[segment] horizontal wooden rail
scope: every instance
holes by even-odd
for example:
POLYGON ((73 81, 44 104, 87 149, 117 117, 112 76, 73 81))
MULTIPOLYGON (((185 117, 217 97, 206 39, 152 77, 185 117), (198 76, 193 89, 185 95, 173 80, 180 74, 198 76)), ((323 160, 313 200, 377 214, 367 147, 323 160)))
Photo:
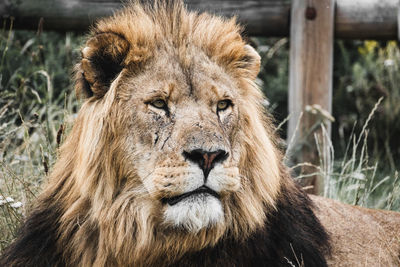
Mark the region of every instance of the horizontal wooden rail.
MULTIPOLYGON (((4 18, 14 17, 14 28, 25 29, 37 29, 40 19, 43 18, 43 26, 45 30, 79 31, 86 31, 91 24, 98 18, 109 15, 123 6, 119 0, 0 0, 0 15, 4 18)), ((397 17, 399 0, 335 0, 335 38, 366 39, 397 39, 398 35, 397 17)), ((248 35, 265 36, 289 36, 291 0, 285 0, 197 0, 184 0, 189 9, 205 11, 227 16, 237 15, 240 22, 247 26, 246 30, 248 35)))
POLYGON ((398 18, 399 0, 335 0, 336 4, 335 17, 335 38, 358 39, 398 39, 398 18))
MULTIPOLYGON (((37 29, 39 20, 43 17, 44 21, 44 29, 54 30, 85 31, 98 18, 109 15, 123 6, 120 0, 21 0, 17 1, 11 0, 0 0, 0 15, 14 17, 14 24, 15 28, 28 29, 37 29)), ((237 15, 241 23, 245 24, 249 35, 287 36, 289 29, 290 0, 245 1, 233 0, 184 0, 189 9, 210 12, 226 16, 237 15)))

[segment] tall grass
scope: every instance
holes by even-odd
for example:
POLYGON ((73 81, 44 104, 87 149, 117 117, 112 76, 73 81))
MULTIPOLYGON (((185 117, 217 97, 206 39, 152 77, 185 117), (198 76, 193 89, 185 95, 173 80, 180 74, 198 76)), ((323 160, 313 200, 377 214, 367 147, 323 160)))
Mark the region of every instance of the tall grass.
POLYGON ((12 240, 19 222, 40 190, 42 182, 50 170, 57 156, 57 148, 68 130, 66 126, 71 124, 73 114, 78 106, 71 89, 69 79, 70 70, 77 55, 77 48, 79 39, 70 34, 62 35, 54 33, 43 33, 21 32, 3 28, 0 34, 0 184, 0 250, 12 240))
POLYGON ((392 173, 400 167, 400 140, 398 136, 400 132, 400 92, 399 88, 400 80, 400 50, 396 41, 385 42, 369 41, 351 43, 340 41, 336 43, 335 63, 337 63, 335 69, 334 99, 333 104, 334 115, 337 121, 334 133, 335 146, 341 156, 345 151, 345 145, 343 141, 351 132, 356 122, 355 131, 362 131, 362 127, 368 119, 369 110, 372 110, 379 98, 384 97, 374 114, 374 119, 370 121, 368 135, 368 148, 370 155, 379 161, 380 168, 392 173))
MULTIPOLYGON (((314 127, 320 132, 314 134, 314 138, 317 148, 319 161, 317 164, 308 162, 301 162, 290 167, 295 180, 301 180, 313 176, 319 176, 323 182, 323 190, 322 195, 329 198, 336 199, 349 204, 381 209, 396 210, 400 210, 400 184, 399 175, 396 170, 390 173, 385 169, 380 168, 379 163, 375 158, 370 158, 368 150, 369 127, 369 123, 374 120, 374 115, 384 98, 380 98, 368 115, 368 118, 362 126, 359 133, 355 132, 356 124, 353 125, 353 130, 347 140, 343 140, 346 144, 346 149, 342 157, 336 157, 334 147, 331 138, 326 129, 323 120, 314 127), (312 172, 304 174, 300 171, 305 165, 312 172)), ((290 156, 299 149, 291 143, 295 136, 292 136, 288 144, 285 156, 290 166, 290 156)))
POLYGON ((353 130, 347 141, 346 149, 343 158, 335 159, 335 152, 330 138, 323 124, 321 125, 322 129, 322 136, 315 135, 315 141, 317 145, 319 157, 319 166, 316 166, 317 171, 317 175, 321 175, 324 182, 324 188, 323 195, 330 198, 337 199, 350 204, 383 209, 396 210, 400 210, 400 183, 397 170, 388 174, 379 168, 379 162, 369 158, 368 151, 369 123, 374 119, 374 115, 384 98, 380 98, 369 114, 368 118, 362 127, 362 131, 358 135, 353 130))

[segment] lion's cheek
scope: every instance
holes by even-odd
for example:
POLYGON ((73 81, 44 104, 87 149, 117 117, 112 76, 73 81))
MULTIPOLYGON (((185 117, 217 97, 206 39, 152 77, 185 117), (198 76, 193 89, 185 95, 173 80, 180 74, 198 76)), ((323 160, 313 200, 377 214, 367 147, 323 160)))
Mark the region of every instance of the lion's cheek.
POLYGON ((143 178, 143 183, 146 189, 149 193, 152 198, 159 200, 163 198, 168 198, 188 192, 196 189, 203 185, 203 178, 201 172, 198 170, 193 170, 183 164, 177 164, 175 165, 165 165, 157 168, 149 175, 144 179, 143 178))
POLYGON ((230 113, 222 117, 221 115, 219 118, 220 126, 222 128, 224 133, 228 135, 227 136, 230 141, 234 141, 234 137, 236 133, 238 126, 237 121, 238 123, 238 118, 236 114, 237 113, 230 113))
POLYGON ((241 185, 241 179, 239 173, 239 169, 236 167, 232 167, 216 166, 210 173, 209 177, 208 177, 206 185, 223 196, 232 192, 235 192, 239 190, 241 185))

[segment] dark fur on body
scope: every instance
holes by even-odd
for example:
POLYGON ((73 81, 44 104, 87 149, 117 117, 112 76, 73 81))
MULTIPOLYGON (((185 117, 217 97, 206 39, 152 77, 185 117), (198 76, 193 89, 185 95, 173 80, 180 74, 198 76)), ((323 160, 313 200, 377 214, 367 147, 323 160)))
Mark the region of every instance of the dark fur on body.
POLYGON ((325 258, 330 252, 329 237, 311 209, 313 205, 312 202, 304 192, 297 187, 293 186, 293 188, 284 188, 278 201, 276 211, 270 213, 268 217, 268 221, 263 229, 255 232, 247 239, 238 242, 229 238, 225 238, 214 247, 207 248, 201 251, 185 255, 182 259, 177 262, 174 266, 291 266, 290 262, 297 266, 309 266, 322 267, 327 265, 325 258))
MULTIPOLYGON (((269 214, 265 228, 255 232, 247 239, 238 241, 230 239, 227 232, 228 238, 224 238, 214 247, 209 247, 200 251, 188 253, 174 263, 173 266, 290 266, 290 262, 297 266, 316 266, 320 267, 327 266, 325 256, 329 254, 329 237, 311 209, 313 203, 303 191, 291 182, 283 187, 277 205, 277 209, 269 214)), ((57 208, 57 204, 49 200, 33 211, 21 228, 18 239, 4 252, 0 260, 0 266, 61 266, 73 266, 67 258, 63 258, 63 251, 57 245, 58 220, 61 211, 57 208)), ((159 259, 159 265, 163 265, 163 259, 159 259)))
POLYGON ((57 248, 58 230, 59 226, 57 221, 60 217, 61 212, 57 204, 49 202, 43 202, 42 205, 32 211, 20 228, 17 234, 17 239, 5 250, 0 258, 0 266, 20 266, 51 267, 55 266, 60 267, 66 265, 62 257, 62 252, 57 248))

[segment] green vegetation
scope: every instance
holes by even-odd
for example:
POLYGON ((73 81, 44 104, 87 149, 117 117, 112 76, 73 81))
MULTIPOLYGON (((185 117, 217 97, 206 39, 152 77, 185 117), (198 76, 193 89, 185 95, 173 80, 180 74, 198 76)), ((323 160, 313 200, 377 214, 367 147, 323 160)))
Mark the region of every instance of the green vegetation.
POLYGON ((399 89, 400 79, 399 71, 400 65, 400 51, 396 42, 379 43, 375 41, 367 41, 356 44, 347 44, 343 42, 338 42, 337 46, 335 91, 334 96, 334 116, 338 121, 334 138, 342 151, 344 150, 344 144, 342 140, 351 132, 354 124, 357 123, 354 131, 359 132, 366 121, 370 112, 379 98, 383 97, 383 100, 377 109, 372 120, 370 121, 368 131, 368 146, 372 156, 381 162, 383 168, 389 171, 394 171, 399 168, 400 162, 395 160, 400 158, 400 138, 398 138, 400 131, 400 120, 398 119, 400 114, 400 93, 399 89), (353 48, 349 51, 348 47, 353 48), (352 55, 350 51, 357 56, 352 55))
MULTIPOLYGON (((79 105, 75 98, 71 82, 72 67, 78 56, 82 38, 76 35, 47 32, 38 33, 23 31, 15 31, 3 28, 0 34, 0 250, 12 239, 19 221, 40 190, 40 186, 57 158, 57 148, 71 125, 79 105)), ((369 42, 344 42, 340 41, 335 44, 335 64, 334 115, 336 122, 333 126, 333 138, 320 147, 321 165, 315 167, 316 173, 322 174, 326 179, 325 195, 350 203, 373 207, 399 210, 400 206, 400 183, 396 169, 399 169, 400 139, 395 137, 400 133, 400 122, 396 119, 400 112, 400 94, 396 86, 400 80, 399 68, 400 64, 399 50, 394 42, 385 43, 369 42), (383 96, 383 100, 377 101, 383 96)), ((287 117, 288 52, 288 39, 254 39, 262 58, 262 70, 259 81, 270 102, 268 109, 274 114, 278 123, 287 117)), ((284 130, 281 137, 285 138, 284 130)))
POLYGON ((77 105, 70 82, 71 67, 78 54, 79 38, 70 34, 42 33, 12 31, 3 29, 0 36, 0 182, 0 250, 12 239, 19 221, 26 210, 27 206, 40 190, 40 185, 54 162, 56 158, 56 148, 64 136, 65 128, 71 124, 72 119, 71 115, 77 110, 77 105))

